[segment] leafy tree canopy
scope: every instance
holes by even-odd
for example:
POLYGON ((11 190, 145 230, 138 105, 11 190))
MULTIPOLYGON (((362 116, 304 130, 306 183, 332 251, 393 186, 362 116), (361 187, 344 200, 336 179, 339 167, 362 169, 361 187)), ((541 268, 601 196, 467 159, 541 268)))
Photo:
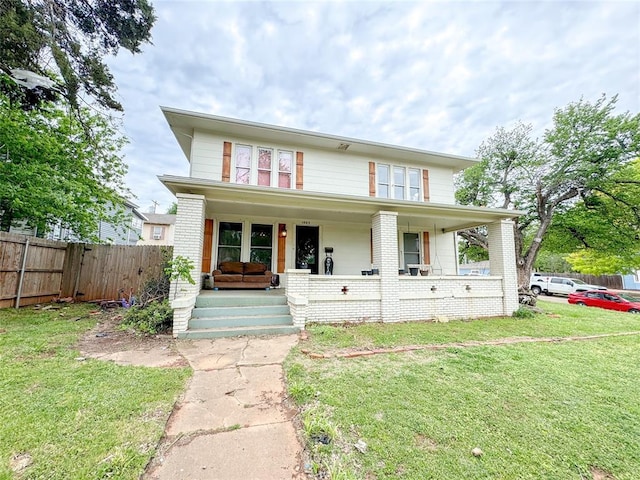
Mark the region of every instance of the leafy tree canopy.
MULTIPOLYGON (((78 98, 82 94, 92 97, 103 107, 119 111, 123 108, 115 98, 115 86, 113 78, 103 60, 106 55, 115 55, 121 47, 133 53, 139 53, 142 44, 151 40, 150 33, 155 17, 151 4, 146 0, 0 0, 0 71, 14 79, 22 75, 15 70, 26 71, 53 78, 52 73, 62 79, 56 90, 60 92, 74 108, 78 110, 78 98)), ((22 99, 23 106, 33 106, 43 99, 51 101, 51 89, 31 86, 27 98, 22 99)), ((3 90, 6 94, 10 89, 5 82, 3 90)), ((16 89, 14 81, 11 86, 16 89)))
POLYGON ((173 202, 166 212, 168 214, 177 214, 177 203, 175 202, 173 202))
MULTIPOLYGON (((580 203, 591 206, 600 201, 608 202, 612 220, 617 218, 618 226, 627 225, 611 206, 627 209, 638 204, 638 197, 633 194, 628 196, 624 187, 637 184, 621 173, 640 152, 640 114, 614 113, 617 96, 609 99, 604 95, 593 103, 582 99, 554 112, 552 128, 546 131, 542 140, 531 139, 532 126, 519 124, 511 130, 501 128, 478 148, 479 164, 467 170, 458 178, 456 199, 461 203, 515 209, 524 213, 515 220, 516 258, 520 285, 527 285, 533 265, 556 215, 566 213, 580 203)), ((487 238, 480 229, 461 232, 462 237, 471 245, 487 248, 487 238)))
POLYGON ((0 93, 0 229, 7 231, 13 222, 21 220, 41 231, 50 225, 57 224, 70 229, 79 237, 89 240, 96 240, 96 229, 98 220, 105 220, 117 224, 122 222, 123 200, 121 194, 126 191, 123 178, 127 168, 118 154, 125 141, 103 115, 98 115, 86 109, 80 109, 74 116, 56 103, 46 102, 37 110, 24 110, 0 93), (92 133, 90 137, 86 136, 87 126, 92 133))

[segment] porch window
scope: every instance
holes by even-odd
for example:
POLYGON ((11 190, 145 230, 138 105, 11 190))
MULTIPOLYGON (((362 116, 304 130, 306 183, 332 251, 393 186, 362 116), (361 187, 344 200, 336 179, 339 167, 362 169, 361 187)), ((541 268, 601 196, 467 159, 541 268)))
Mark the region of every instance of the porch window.
POLYGON ((222 222, 219 224, 218 249, 218 263, 229 261, 240 261, 241 257, 242 231, 242 223, 236 223, 222 222))
POLYGON ((272 156, 273 152, 271 149, 258 147, 258 185, 263 186, 270 186, 271 184, 272 156))
POLYGON ((271 268, 273 243, 273 225, 251 224, 250 262, 257 262, 265 264, 269 268, 271 268))
POLYGON ((409 268, 408 265, 411 264, 420 264, 420 235, 417 233, 403 233, 404 266, 404 267, 407 272, 409 268))
POLYGON ((278 162, 279 166, 278 179, 278 187, 283 188, 291 188, 292 162, 293 164, 293 152, 289 151, 279 151, 278 154, 279 155, 278 162))
POLYGON ((236 183, 241 184, 250 184, 251 164, 251 155, 252 147, 243 145, 236 145, 236 153, 235 157, 236 163, 236 183))

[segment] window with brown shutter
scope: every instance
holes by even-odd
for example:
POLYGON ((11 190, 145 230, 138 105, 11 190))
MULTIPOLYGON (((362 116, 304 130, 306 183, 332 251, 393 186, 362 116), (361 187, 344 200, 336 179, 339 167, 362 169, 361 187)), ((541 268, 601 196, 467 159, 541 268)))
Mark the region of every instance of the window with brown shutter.
POLYGON ((429 182, 429 171, 425 169, 425 170, 422 171, 423 183, 423 198, 425 202, 426 202, 430 201, 429 182))
POLYGON ((231 156, 232 146, 231 142, 224 142, 223 149, 222 177, 222 182, 230 182, 231 160, 231 156))
POLYGON ((303 158, 304 157, 303 152, 296 152, 296 189, 303 190, 303 158))
POLYGON ((376 169, 375 162, 369 162, 369 196, 374 197, 376 196, 376 169))
POLYGON ((204 232, 204 237, 202 257, 202 272, 211 272, 211 264, 213 232, 213 219, 205 219, 204 232))

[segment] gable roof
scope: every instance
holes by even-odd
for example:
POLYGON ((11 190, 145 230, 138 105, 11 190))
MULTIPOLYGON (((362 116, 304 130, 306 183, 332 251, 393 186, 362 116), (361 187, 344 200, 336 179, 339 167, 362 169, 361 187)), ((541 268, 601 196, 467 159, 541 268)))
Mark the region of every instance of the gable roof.
POLYGON ((161 106, 162 111, 186 157, 190 160, 191 148, 194 130, 211 131, 220 134, 241 137, 258 141, 266 141, 282 143, 303 148, 310 147, 338 152, 347 156, 355 154, 379 159, 405 161, 443 166, 459 171, 476 164, 478 160, 467 157, 453 155, 353 138, 260 123, 161 106))
POLYGON ((147 218, 146 223, 150 224, 167 225, 171 225, 175 224, 176 216, 175 214, 166 214, 144 213, 147 218))

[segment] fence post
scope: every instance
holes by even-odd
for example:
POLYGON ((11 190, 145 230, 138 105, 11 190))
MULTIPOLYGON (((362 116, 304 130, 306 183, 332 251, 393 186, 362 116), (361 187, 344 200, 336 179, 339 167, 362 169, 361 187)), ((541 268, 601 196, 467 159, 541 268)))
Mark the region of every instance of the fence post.
POLYGON ((22 291, 23 284, 25 271, 26 267, 26 263, 29 245, 29 238, 27 238, 25 244, 19 280, 16 298, 15 307, 17 309, 19 308, 22 291))

